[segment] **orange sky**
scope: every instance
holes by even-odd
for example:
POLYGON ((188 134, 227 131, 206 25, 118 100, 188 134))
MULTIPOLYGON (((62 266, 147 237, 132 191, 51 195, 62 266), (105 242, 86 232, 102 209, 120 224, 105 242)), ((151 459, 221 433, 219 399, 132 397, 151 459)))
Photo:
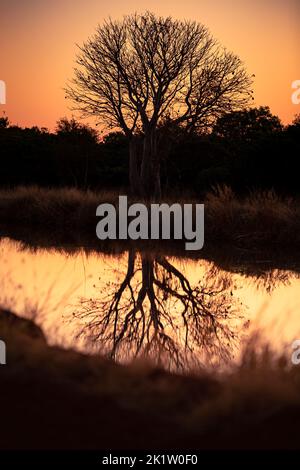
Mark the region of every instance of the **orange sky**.
POLYGON ((6 81, 7 91, 7 105, 0 105, 0 114, 4 111, 12 122, 24 126, 38 125, 54 128, 56 120, 64 115, 71 116, 70 105, 64 98, 63 87, 72 76, 73 63, 76 50, 75 43, 81 43, 94 32, 95 26, 108 16, 117 17, 136 11, 140 12, 148 9, 158 14, 198 20, 209 27, 213 35, 225 46, 240 56, 246 65, 250 74, 255 73, 255 105, 269 105, 273 113, 278 114, 285 124, 290 122, 295 114, 300 112, 300 105, 292 104, 291 97, 292 91, 291 82, 300 78, 300 0, 185 0, 178 2, 167 0, 105 0, 0 0, 0 80, 6 81))

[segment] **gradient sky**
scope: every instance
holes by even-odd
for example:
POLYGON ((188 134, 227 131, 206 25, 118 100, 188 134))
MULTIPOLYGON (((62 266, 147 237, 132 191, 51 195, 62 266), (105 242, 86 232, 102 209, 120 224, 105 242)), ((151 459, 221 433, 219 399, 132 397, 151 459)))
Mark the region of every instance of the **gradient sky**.
POLYGON ((116 18, 132 12, 150 10, 157 14, 196 20, 205 24, 222 44, 235 53, 243 60, 250 74, 255 74, 255 105, 266 105, 286 123, 290 122, 296 113, 300 113, 300 106, 291 103, 291 82, 300 78, 300 0, 185 0, 177 2, 166 0, 108 0, 0 0, 0 79, 6 81, 7 91, 7 105, 0 105, 0 114, 5 111, 11 122, 24 126, 38 125, 53 129, 58 118, 64 116, 71 116, 70 105, 64 98, 63 88, 68 80, 72 78, 76 44, 80 44, 94 32, 95 26, 109 16, 116 18))

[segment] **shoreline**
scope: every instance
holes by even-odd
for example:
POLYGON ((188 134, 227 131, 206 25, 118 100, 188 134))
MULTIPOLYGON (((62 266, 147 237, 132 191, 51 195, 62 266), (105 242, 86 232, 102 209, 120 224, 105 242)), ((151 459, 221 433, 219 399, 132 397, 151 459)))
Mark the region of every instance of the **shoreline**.
MULTIPOLYGON (((73 189, 44 189, 35 187, 25 188, 20 187, 13 190, 0 190, 0 238, 6 237, 21 242, 28 248, 54 249, 70 252, 80 249, 90 252, 96 252, 108 254, 121 254, 128 250, 141 251, 150 254, 163 254, 170 256, 193 259, 204 259, 214 262, 221 267, 230 270, 249 268, 270 269, 275 268, 300 271, 300 201, 280 198, 273 193, 257 194, 243 200, 236 198, 228 188, 216 194, 208 194, 204 201, 205 209, 205 223, 204 246, 201 250, 189 251, 184 249, 184 240, 99 240, 96 235, 97 216, 96 209, 99 203, 106 202, 117 205, 119 193, 106 193, 84 192, 73 189)), ((202 201, 188 200, 182 199, 182 203, 197 203, 202 201)))
POLYGON ((78 352, 48 345, 41 330, 31 321, 23 319, 0 309, 1 336, 6 341, 8 354, 7 364, 0 367, 2 392, 6 398, 1 414, 0 449, 7 449, 119 449, 132 449, 132 441, 137 450, 143 450, 146 441, 148 450, 173 448, 206 450, 213 449, 299 449, 298 426, 300 413, 299 388, 299 367, 288 365, 287 359, 273 357, 271 350, 264 349, 259 353, 251 343, 239 366, 226 373, 218 374, 204 371, 194 375, 171 373, 142 362, 120 365, 99 356, 88 356, 78 352), (228 422, 233 423, 229 430, 228 422))

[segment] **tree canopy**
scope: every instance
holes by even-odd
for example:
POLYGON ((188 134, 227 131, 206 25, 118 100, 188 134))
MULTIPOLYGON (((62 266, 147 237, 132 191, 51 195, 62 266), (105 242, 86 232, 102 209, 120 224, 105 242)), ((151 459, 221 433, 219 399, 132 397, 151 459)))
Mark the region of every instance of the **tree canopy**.
POLYGON ((75 77, 67 89, 67 97, 71 98, 74 104, 74 109, 80 110, 83 116, 94 116, 107 127, 113 129, 121 129, 130 140, 130 167, 129 176, 132 191, 146 197, 159 196, 161 192, 160 183, 161 162, 162 158, 157 131, 164 122, 179 125, 187 131, 196 131, 210 128, 217 118, 227 112, 244 108, 252 97, 251 80, 239 58, 221 46, 212 36, 205 26, 193 21, 175 20, 170 17, 163 18, 147 12, 141 15, 136 14, 124 17, 122 21, 109 20, 98 26, 94 35, 81 46, 76 62, 75 77))
POLYGON ((209 31, 204 25, 191 21, 175 20, 170 17, 162 18, 148 12, 142 15, 131 15, 118 22, 110 19, 96 29, 96 33, 82 45, 76 61, 75 76, 72 84, 67 90, 67 96, 73 100, 76 108, 84 114, 97 116, 110 127, 119 127, 128 135, 155 126, 162 119, 168 117, 190 129, 206 126, 222 113, 245 106, 251 97, 251 80, 238 57, 221 46, 211 35, 209 31))

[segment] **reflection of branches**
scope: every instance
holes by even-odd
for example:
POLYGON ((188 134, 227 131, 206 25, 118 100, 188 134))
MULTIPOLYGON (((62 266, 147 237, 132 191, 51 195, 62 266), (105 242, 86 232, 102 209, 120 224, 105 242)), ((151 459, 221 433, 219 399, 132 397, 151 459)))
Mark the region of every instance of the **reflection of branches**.
POLYGON ((266 270, 268 271, 262 270, 263 271, 256 270, 256 272, 247 273, 247 276, 251 275, 250 281, 255 285, 257 289, 262 289, 269 293, 273 291, 278 285, 286 286, 290 284, 291 278, 300 277, 295 273, 281 269, 266 270))
POLYGON ((184 366, 187 359, 206 357, 228 359, 230 348, 237 338, 232 319, 238 316, 232 304, 232 295, 229 277, 225 275, 215 277, 210 274, 194 287, 182 272, 164 257, 151 258, 138 255, 134 252, 129 252, 127 270, 121 283, 109 281, 101 293, 104 297, 100 299, 81 300, 80 308, 74 315, 86 322, 82 334, 95 342, 99 342, 102 350, 112 358, 121 359, 146 355, 162 363, 178 367, 184 366))

